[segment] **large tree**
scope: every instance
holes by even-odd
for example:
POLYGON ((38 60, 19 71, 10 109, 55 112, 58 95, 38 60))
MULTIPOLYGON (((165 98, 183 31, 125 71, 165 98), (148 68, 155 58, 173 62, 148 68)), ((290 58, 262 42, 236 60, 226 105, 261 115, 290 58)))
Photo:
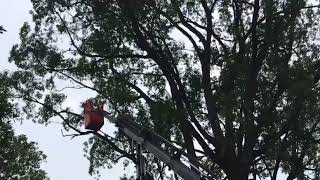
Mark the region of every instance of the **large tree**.
POLYGON ((46 174, 47 173, 40 168, 40 164, 44 161, 46 157, 43 152, 38 150, 37 143, 28 140, 25 135, 15 135, 14 130, 12 126, 12 120, 17 117, 16 107, 12 101, 13 99, 10 87, 10 80, 7 72, 2 72, 4 73, 0 73, 0 100, 1 98, 0 107, 0 179, 13 180, 27 180, 31 179, 36 180, 42 180, 49 179, 46 174))
MULTIPOLYGON (((63 119, 66 126, 82 134, 78 129, 82 124, 81 115, 61 106, 66 96, 63 91, 58 91, 55 85, 62 80, 76 84, 78 88, 86 88, 98 92, 97 99, 106 102, 114 115, 130 114, 136 122, 158 133, 178 146, 212 170, 211 177, 239 180, 266 178, 277 179, 280 172, 289 180, 296 179, 319 178, 319 127, 319 94, 319 22, 320 14, 318 1, 296 0, 172 0, 168 1, 154 0, 32 0, 34 25, 24 24, 20 34, 21 42, 13 47, 10 58, 21 70, 13 74, 18 95, 23 98, 29 107, 34 103, 41 105, 37 111, 25 108, 26 114, 36 116, 43 123, 55 115, 63 119)), ((93 131, 94 136, 89 141, 90 172, 94 173, 99 167, 116 163, 119 158, 126 157, 134 161, 128 142, 120 136, 118 140, 93 131)), ((149 171, 162 179, 166 178, 164 165, 149 154, 149 171)))

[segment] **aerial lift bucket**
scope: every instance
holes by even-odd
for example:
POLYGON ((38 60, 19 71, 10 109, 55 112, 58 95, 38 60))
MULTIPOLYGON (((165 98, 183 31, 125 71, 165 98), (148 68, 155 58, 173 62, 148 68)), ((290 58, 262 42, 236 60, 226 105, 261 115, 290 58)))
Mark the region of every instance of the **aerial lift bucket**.
POLYGON ((87 129, 95 131, 99 131, 104 124, 104 118, 103 114, 104 112, 102 106, 95 110, 92 99, 88 99, 83 105, 84 109, 84 123, 85 129, 87 129))

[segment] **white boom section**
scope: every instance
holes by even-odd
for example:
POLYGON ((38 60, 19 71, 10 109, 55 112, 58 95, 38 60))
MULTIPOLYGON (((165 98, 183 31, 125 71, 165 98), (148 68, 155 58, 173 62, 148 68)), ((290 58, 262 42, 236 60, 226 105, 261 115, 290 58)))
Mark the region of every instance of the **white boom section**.
POLYGON ((109 122, 115 123, 124 134, 133 140, 140 145, 144 149, 151 153, 157 158, 162 161, 167 165, 177 174, 182 178, 186 180, 201 180, 200 171, 198 173, 194 171, 196 169, 198 169, 194 167, 199 167, 200 163, 197 162, 195 166, 192 162, 188 162, 193 168, 193 170, 181 162, 180 159, 181 152, 173 145, 157 134, 151 131, 146 129, 132 121, 127 119, 116 119, 111 116, 107 113, 104 113, 104 117, 111 121, 109 122), (166 146, 165 150, 163 146, 166 146), (178 152, 180 155, 177 156, 178 152))

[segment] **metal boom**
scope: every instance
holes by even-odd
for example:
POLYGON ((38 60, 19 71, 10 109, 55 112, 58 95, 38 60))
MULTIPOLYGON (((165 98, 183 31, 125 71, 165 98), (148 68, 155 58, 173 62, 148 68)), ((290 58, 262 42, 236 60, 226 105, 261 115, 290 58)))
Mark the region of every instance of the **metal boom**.
POLYGON ((201 174, 200 170, 196 167, 199 167, 204 170, 209 174, 211 174, 209 169, 201 164, 197 160, 193 158, 188 156, 188 154, 178 148, 159 135, 139 125, 128 118, 119 118, 115 119, 107 113, 103 113, 104 117, 116 124, 123 133, 137 144, 137 155, 138 163, 137 161, 138 173, 138 180, 147 180, 145 172, 145 160, 142 154, 142 149, 144 149, 151 153, 157 158, 163 162, 167 165, 177 174, 182 178, 186 180, 200 180, 204 179, 201 174), (189 167, 180 160, 182 156, 187 158, 186 162, 191 166, 189 167))

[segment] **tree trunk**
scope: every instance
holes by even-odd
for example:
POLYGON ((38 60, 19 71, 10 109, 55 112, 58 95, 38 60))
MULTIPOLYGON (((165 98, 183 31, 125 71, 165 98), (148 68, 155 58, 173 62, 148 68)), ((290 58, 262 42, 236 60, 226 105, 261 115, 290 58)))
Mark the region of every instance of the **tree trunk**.
POLYGON ((248 180, 248 170, 247 172, 246 168, 241 168, 239 167, 238 169, 234 169, 230 176, 229 175, 229 180, 248 180))
POLYGON ((287 180, 294 180, 296 176, 295 177, 294 173, 290 173, 288 177, 287 176, 287 180))
POLYGON ((231 164, 231 167, 228 169, 230 169, 228 173, 227 172, 228 178, 230 180, 248 180, 249 172, 249 167, 246 165, 238 163, 231 164))

